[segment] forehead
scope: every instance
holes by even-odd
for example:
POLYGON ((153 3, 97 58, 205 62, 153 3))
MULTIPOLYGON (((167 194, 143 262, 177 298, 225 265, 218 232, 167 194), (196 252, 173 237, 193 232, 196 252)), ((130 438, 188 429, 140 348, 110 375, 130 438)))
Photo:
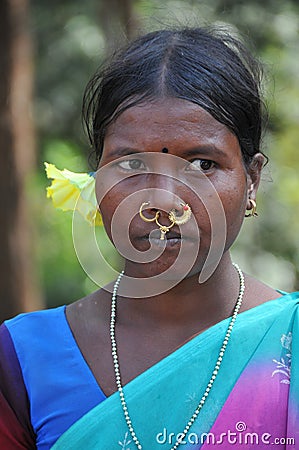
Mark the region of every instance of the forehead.
POLYGON ((161 149, 164 147, 170 147, 174 145, 192 145, 201 142, 205 144, 224 145, 229 141, 237 141, 235 135, 225 126, 212 117, 209 113, 199 106, 191 102, 180 99, 170 98, 166 98, 135 105, 127 109, 108 127, 104 142, 104 151, 110 148, 118 145, 131 147, 136 145, 140 151, 146 151, 147 146, 151 145, 151 151, 155 151, 155 144, 161 149))

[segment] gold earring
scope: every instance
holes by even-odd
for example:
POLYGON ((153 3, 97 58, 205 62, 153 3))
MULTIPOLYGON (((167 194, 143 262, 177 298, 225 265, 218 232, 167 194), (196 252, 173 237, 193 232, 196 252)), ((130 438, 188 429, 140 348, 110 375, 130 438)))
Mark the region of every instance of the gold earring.
POLYGON ((190 220, 191 216, 192 213, 191 208, 188 204, 183 203, 179 204, 182 206, 183 212, 180 216, 177 216, 177 210, 175 209, 173 209, 169 212, 168 217, 170 221, 177 225, 182 225, 186 223, 190 220))
POLYGON ((249 199, 250 205, 251 203, 251 208, 250 213, 246 214, 245 213, 245 217, 257 217, 258 215, 258 213, 256 211, 257 207, 256 203, 253 199, 249 199))

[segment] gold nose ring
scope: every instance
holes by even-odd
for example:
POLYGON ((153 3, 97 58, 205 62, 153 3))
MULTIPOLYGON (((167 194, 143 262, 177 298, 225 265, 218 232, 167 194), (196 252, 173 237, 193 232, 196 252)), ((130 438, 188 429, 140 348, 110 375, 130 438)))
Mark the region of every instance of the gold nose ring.
POLYGON ((153 218, 150 219, 144 216, 143 212, 143 208, 151 203, 149 202, 145 202, 141 204, 139 210, 139 214, 142 220, 146 222, 154 222, 158 225, 160 233, 160 240, 165 240, 165 234, 175 225, 182 225, 186 223, 190 220, 192 212, 191 207, 187 204, 183 203, 179 204, 182 206, 183 212, 181 215, 177 215, 177 211, 174 207, 168 214, 168 217, 171 223, 167 226, 160 224, 159 221, 160 211, 158 210, 153 218))
POLYGON ((175 209, 173 209, 169 212, 168 217, 170 221, 177 225, 182 225, 186 223, 190 220, 191 216, 192 213, 191 208, 188 204, 181 203, 180 205, 182 206, 183 212, 182 214, 178 216, 177 214, 177 210, 175 209))
POLYGON ((159 210, 156 212, 155 217, 154 217, 150 219, 144 216, 143 211, 143 209, 144 207, 149 205, 151 203, 149 202, 146 202, 142 203, 139 209, 139 214, 142 220, 146 222, 151 222, 155 221, 159 218, 160 212, 159 210))

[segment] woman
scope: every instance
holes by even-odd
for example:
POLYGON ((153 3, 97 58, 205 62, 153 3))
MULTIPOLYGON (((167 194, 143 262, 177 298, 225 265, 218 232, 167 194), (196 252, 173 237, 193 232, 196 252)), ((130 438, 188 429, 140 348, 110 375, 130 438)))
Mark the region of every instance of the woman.
POLYGON ((76 449, 124 449, 229 448, 263 448, 270 443, 281 449, 299 448, 299 395, 298 366, 290 361, 298 349, 298 294, 282 294, 245 274, 231 262, 230 249, 238 234, 245 215, 256 216, 256 195, 265 158, 260 149, 262 110, 259 88, 259 73, 257 64, 239 42, 225 34, 208 29, 160 30, 141 37, 115 56, 113 60, 89 85, 86 97, 86 118, 93 147, 97 157, 97 197, 104 226, 111 240, 125 258, 124 270, 114 283, 69 306, 23 315, 6 322, 1 329, 1 402, 0 437, 1 448, 76 449))

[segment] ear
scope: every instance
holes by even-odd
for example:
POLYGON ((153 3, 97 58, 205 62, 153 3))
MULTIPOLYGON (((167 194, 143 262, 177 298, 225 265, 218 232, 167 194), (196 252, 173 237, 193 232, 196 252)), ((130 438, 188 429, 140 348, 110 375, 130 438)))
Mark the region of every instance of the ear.
POLYGON ((252 205, 249 200, 250 199, 256 201, 256 196, 260 181, 262 169, 265 161, 265 158, 263 154, 257 152, 252 159, 247 170, 247 203, 246 210, 252 210, 252 205))

